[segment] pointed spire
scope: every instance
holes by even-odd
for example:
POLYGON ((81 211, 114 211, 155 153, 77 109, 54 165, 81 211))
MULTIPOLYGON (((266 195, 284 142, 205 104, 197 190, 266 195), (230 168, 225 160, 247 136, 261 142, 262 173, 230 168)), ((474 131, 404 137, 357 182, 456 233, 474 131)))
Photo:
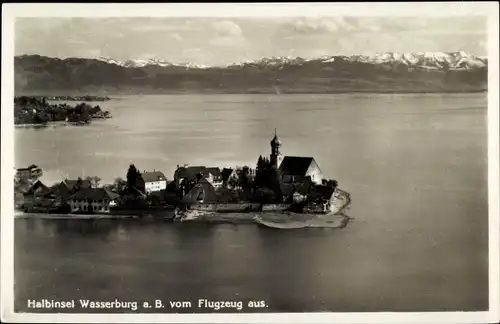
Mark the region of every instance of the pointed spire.
POLYGON ((275 127, 275 135, 271 142, 271 145, 274 146, 279 146, 281 145, 281 141, 279 140, 277 136, 277 131, 275 127))

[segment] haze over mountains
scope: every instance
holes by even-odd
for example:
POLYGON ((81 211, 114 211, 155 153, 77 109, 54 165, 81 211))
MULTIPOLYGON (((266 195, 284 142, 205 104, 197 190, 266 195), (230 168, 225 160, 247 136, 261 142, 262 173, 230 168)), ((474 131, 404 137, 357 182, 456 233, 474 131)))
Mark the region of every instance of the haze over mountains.
POLYGON ((375 55, 327 56, 309 59, 298 57, 267 57, 260 60, 234 63, 224 66, 206 66, 189 63, 183 64, 173 63, 159 59, 118 61, 110 58, 69 58, 65 59, 53 58, 36 55, 24 55, 15 57, 15 89, 17 94, 116 93, 298 93, 386 92, 474 92, 487 90, 487 58, 475 56, 469 53, 459 52, 446 53, 442 52, 422 53, 383 53, 375 55))

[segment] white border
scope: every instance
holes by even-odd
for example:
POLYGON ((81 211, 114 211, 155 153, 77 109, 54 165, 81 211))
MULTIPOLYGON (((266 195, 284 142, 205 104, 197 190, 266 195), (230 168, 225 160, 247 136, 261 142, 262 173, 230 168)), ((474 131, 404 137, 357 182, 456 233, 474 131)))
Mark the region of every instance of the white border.
POLYGON ((142 3, 126 4, 42 4, 38 3, 20 4, 2 4, 2 52, 1 167, 1 288, 1 322, 31 322, 35 323, 56 322, 101 322, 160 323, 167 322, 190 323, 196 322, 211 323, 341 323, 490 323, 499 322, 499 245, 499 161, 498 62, 499 56, 498 2, 458 2, 438 3, 330 3, 250 4, 146 4, 142 3), (13 313, 13 228, 14 224, 13 217, 9 217, 13 211, 13 188, 12 181, 14 169, 13 114, 12 109, 13 95, 14 17, 198 17, 252 17, 333 16, 339 15, 360 16, 462 16, 479 15, 488 16, 488 54, 489 60, 488 129, 489 223, 489 294, 490 310, 486 312, 383 313, 309 313, 287 314, 160 314, 17 314, 13 313))

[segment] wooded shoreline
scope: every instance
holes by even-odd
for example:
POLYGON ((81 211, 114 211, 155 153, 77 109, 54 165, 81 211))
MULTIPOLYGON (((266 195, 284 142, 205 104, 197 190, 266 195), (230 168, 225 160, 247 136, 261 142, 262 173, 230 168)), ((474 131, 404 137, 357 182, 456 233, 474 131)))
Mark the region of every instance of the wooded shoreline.
POLYGON ((14 125, 45 125, 51 122, 68 122, 81 125, 90 123, 92 119, 102 119, 111 118, 109 111, 103 111, 99 105, 93 106, 83 102, 74 106, 66 104, 52 104, 48 102, 48 97, 24 96, 14 98, 14 125))

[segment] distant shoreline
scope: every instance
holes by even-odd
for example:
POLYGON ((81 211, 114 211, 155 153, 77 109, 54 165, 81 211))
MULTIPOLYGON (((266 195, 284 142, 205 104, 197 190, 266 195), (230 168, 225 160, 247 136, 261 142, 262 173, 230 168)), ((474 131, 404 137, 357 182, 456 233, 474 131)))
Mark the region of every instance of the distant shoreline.
MULTIPOLYGON (((52 127, 52 128, 56 127, 77 126, 85 126, 89 124, 79 124, 76 122, 56 121, 49 121, 51 122, 43 123, 24 123, 14 124, 14 128, 47 128, 52 127)), ((99 120, 98 118, 92 120, 92 121, 99 120)))
POLYGON ((43 95, 37 94, 39 95, 33 95, 31 96, 40 100, 44 98, 47 100, 52 101, 78 101, 82 102, 107 101, 111 100, 111 98, 107 96, 85 95, 58 95, 56 96, 48 94, 47 95, 41 94, 43 95))
MULTIPOLYGON (((278 93, 272 90, 262 90, 239 91, 214 91, 210 90, 200 91, 176 90, 160 91, 145 91, 129 92, 125 91, 121 92, 110 92, 109 95, 103 96, 96 96, 93 98, 102 98, 101 100, 63 99, 50 99, 55 97, 53 96, 36 93, 24 92, 17 94, 16 92, 15 96, 21 96, 44 97, 51 101, 107 101, 112 100, 112 96, 129 96, 152 95, 248 95, 269 94, 282 95, 307 94, 311 95, 318 94, 379 94, 456 94, 488 93, 488 89, 473 89, 465 91, 455 90, 437 90, 433 91, 425 90, 404 90, 400 91, 384 90, 353 90, 321 91, 313 90, 309 91, 305 90, 301 91, 289 91, 283 90, 278 93)), ((73 98, 83 98, 78 96, 70 96, 73 98)), ((63 98, 66 96, 57 96, 57 98, 63 98)))
POLYGON ((70 124, 80 125, 89 124, 94 119, 104 119, 111 118, 109 111, 103 111, 98 105, 94 106, 83 102, 75 106, 71 106, 66 103, 51 104, 47 97, 43 96, 20 96, 14 98, 14 125, 40 125, 39 127, 47 126, 48 123, 59 122, 66 122, 70 124))

